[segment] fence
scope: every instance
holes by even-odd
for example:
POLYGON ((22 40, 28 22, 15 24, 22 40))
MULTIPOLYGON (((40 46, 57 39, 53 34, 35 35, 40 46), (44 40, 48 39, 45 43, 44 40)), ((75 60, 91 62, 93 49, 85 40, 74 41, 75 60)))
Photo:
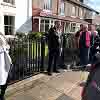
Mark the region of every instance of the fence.
MULTIPOLYGON (((13 83, 23 79, 27 78, 44 71, 47 69, 48 59, 48 49, 47 40, 45 36, 44 36, 40 38, 36 38, 32 39, 27 36, 24 36, 24 38, 15 39, 15 40, 9 42, 11 46, 10 53, 13 63, 13 66, 11 71, 12 75, 11 75, 9 83, 13 83)), ((72 62, 72 59, 71 54, 73 54, 69 51, 72 50, 73 52, 74 44, 73 35, 69 34, 68 33, 65 37, 65 42, 64 40, 65 48, 64 46, 65 54, 64 52, 65 56, 64 54, 65 60, 63 61, 68 62, 68 59, 71 57, 70 61, 72 62)))
POLYGON ((75 39, 74 34, 67 33, 65 36, 65 40, 66 44, 65 42, 64 53, 64 60, 65 64, 69 64, 73 66, 77 65, 76 64, 79 60, 78 56, 77 55, 77 50, 75 44, 75 39))
POLYGON ((12 41, 9 42, 11 46, 10 53, 13 63, 13 66, 11 71, 12 75, 11 76, 13 77, 10 77, 10 83, 18 81, 24 79, 40 72, 46 70, 46 67, 44 67, 44 57, 46 56, 45 54, 46 42, 45 37, 33 39, 31 39, 26 36, 26 37, 19 39, 16 40, 16 39, 12 41))

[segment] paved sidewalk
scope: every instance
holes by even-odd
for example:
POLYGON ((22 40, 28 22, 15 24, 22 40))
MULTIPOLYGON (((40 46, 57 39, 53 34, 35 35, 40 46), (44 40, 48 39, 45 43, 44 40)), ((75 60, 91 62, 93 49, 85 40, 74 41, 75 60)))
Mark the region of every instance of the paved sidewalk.
POLYGON ((63 72, 59 74, 55 74, 52 76, 43 75, 45 76, 41 78, 40 78, 34 87, 32 87, 29 89, 25 89, 22 91, 18 93, 16 93, 8 97, 7 100, 80 100, 80 93, 81 87, 79 85, 80 81, 81 83, 80 78, 80 72, 64 71, 66 72, 63 72))

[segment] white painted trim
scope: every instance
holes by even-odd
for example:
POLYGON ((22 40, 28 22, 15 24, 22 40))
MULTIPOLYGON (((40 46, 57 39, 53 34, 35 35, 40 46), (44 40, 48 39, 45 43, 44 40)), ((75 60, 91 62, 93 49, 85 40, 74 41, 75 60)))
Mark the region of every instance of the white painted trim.
POLYGON ((39 33, 40 31, 40 30, 41 18, 39 18, 39 33))

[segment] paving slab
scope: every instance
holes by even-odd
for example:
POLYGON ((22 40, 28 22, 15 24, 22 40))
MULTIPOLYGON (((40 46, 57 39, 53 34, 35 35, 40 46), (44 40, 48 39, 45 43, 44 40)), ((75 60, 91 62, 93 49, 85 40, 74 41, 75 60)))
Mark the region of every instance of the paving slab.
POLYGON ((55 100, 74 100, 74 99, 64 94, 63 94, 58 98, 55 100))
MULTIPOLYGON (((78 86, 72 89, 72 91, 70 93, 67 93, 68 96, 74 98, 74 100, 81 100, 81 90, 82 88, 78 86)), ((66 93, 65 94, 66 94, 66 93)))
POLYGON ((11 97, 7 98, 7 100, 39 100, 36 98, 34 98, 28 94, 24 92, 25 93, 21 93, 21 92, 17 94, 16 94, 11 97))
POLYGON ((79 85, 80 79, 80 72, 65 71, 67 72, 63 72, 58 74, 53 74, 53 76, 50 76, 50 77, 46 75, 44 75, 44 77, 39 78, 39 80, 35 82, 31 83, 31 87, 30 88, 26 88, 29 87, 29 84, 25 84, 24 86, 25 88, 22 92, 16 93, 8 97, 7 100, 80 100, 80 89, 79 85))
POLYGON ((39 99, 40 100, 54 100, 59 97, 62 93, 61 92, 56 90, 56 89, 53 88, 48 86, 49 85, 43 84, 42 84, 38 85, 38 86, 34 88, 29 91, 28 90, 28 94, 29 94, 34 97, 39 99))

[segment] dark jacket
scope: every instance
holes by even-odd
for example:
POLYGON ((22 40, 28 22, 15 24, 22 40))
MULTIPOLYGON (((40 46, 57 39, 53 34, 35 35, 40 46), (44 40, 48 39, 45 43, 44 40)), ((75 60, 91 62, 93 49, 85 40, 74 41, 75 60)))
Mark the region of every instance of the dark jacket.
POLYGON ((59 37, 57 36, 55 30, 54 32, 53 28, 50 28, 49 32, 48 33, 48 45, 49 49, 54 49, 59 48, 59 40, 58 42, 59 37))

